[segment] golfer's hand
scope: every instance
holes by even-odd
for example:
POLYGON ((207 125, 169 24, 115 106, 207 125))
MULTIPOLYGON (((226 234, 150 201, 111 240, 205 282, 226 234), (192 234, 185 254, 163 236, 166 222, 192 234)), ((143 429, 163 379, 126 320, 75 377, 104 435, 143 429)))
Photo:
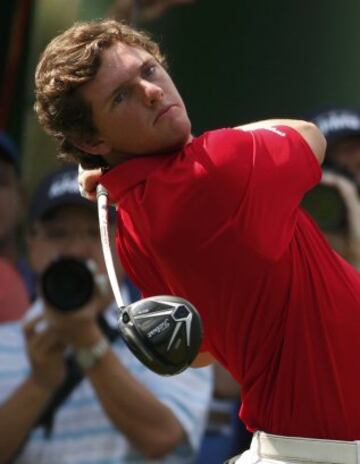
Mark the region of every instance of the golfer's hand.
POLYGON ((60 338, 57 332, 48 325, 43 315, 34 318, 27 322, 24 327, 24 332, 28 357, 32 368, 32 377, 36 384, 45 389, 52 390, 59 386, 65 377, 66 371, 64 360, 64 355, 65 345, 60 338))
POLYGON ((90 170, 83 170, 79 165, 78 178, 79 189, 81 196, 92 201, 96 201, 96 188, 98 184, 99 179, 102 174, 101 168, 90 170))

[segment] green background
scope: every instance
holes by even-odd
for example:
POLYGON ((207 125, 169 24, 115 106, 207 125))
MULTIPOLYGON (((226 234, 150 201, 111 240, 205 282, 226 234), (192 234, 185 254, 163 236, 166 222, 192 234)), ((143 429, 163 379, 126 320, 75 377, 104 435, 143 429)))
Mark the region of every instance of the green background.
MULTIPOLYGON (((315 111, 330 106, 360 107, 360 62, 359 58, 360 40, 360 2, 356 0, 325 0, 279 1, 230 0, 226 1, 197 0, 191 5, 175 7, 158 20, 145 27, 160 41, 168 57, 171 73, 186 102, 195 133, 221 126, 232 126, 258 119, 272 117, 308 117, 315 111)), ((17 97, 8 128, 21 147, 25 181, 31 189, 38 179, 55 166, 55 148, 51 140, 42 132, 33 116, 33 71, 40 52, 52 36, 71 25, 75 19, 87 19, 103 17, 112 0, 33 0, 29 38, 18 81, 17 97)), ((6 25, 17 1, 1 0, 0 37, 6 51, 6 25)))

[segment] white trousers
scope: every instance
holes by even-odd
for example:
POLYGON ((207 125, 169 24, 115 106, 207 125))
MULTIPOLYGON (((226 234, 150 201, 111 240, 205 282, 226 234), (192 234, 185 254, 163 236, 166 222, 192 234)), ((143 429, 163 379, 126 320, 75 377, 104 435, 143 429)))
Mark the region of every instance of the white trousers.
POLYGON ((250 449, 234 460, 229 462, 236 464, 340 464, 360 464, 360 441, 351 441, 325 440, 287 437, 268 434, 261 432, 256 432, 253 437, 250 449))

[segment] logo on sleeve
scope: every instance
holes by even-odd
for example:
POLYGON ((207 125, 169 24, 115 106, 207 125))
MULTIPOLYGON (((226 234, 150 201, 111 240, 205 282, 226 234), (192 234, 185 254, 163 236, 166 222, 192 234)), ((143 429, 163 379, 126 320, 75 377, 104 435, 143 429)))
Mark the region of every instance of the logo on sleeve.
POLYGON ((282 137, 286 137, 286 133, 282 132, 282 131, 275 127, 264 127, 263 129, 270 131, 282 137))

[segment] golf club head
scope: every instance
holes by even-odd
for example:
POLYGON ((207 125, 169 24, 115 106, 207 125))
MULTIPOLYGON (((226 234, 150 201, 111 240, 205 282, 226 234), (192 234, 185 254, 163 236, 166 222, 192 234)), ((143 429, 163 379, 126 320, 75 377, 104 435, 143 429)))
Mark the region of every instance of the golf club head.
POLYGON ((134 355, 151 370, 161 375, 168 376, 175 375, 188 368, 196 356, 202 341, 202 322, 199 314, 193 305, 186 300, 178 297, 162 295, 143 299, 135 302, 125 307, 119 308, 118 326, 123 338, 134 355))

